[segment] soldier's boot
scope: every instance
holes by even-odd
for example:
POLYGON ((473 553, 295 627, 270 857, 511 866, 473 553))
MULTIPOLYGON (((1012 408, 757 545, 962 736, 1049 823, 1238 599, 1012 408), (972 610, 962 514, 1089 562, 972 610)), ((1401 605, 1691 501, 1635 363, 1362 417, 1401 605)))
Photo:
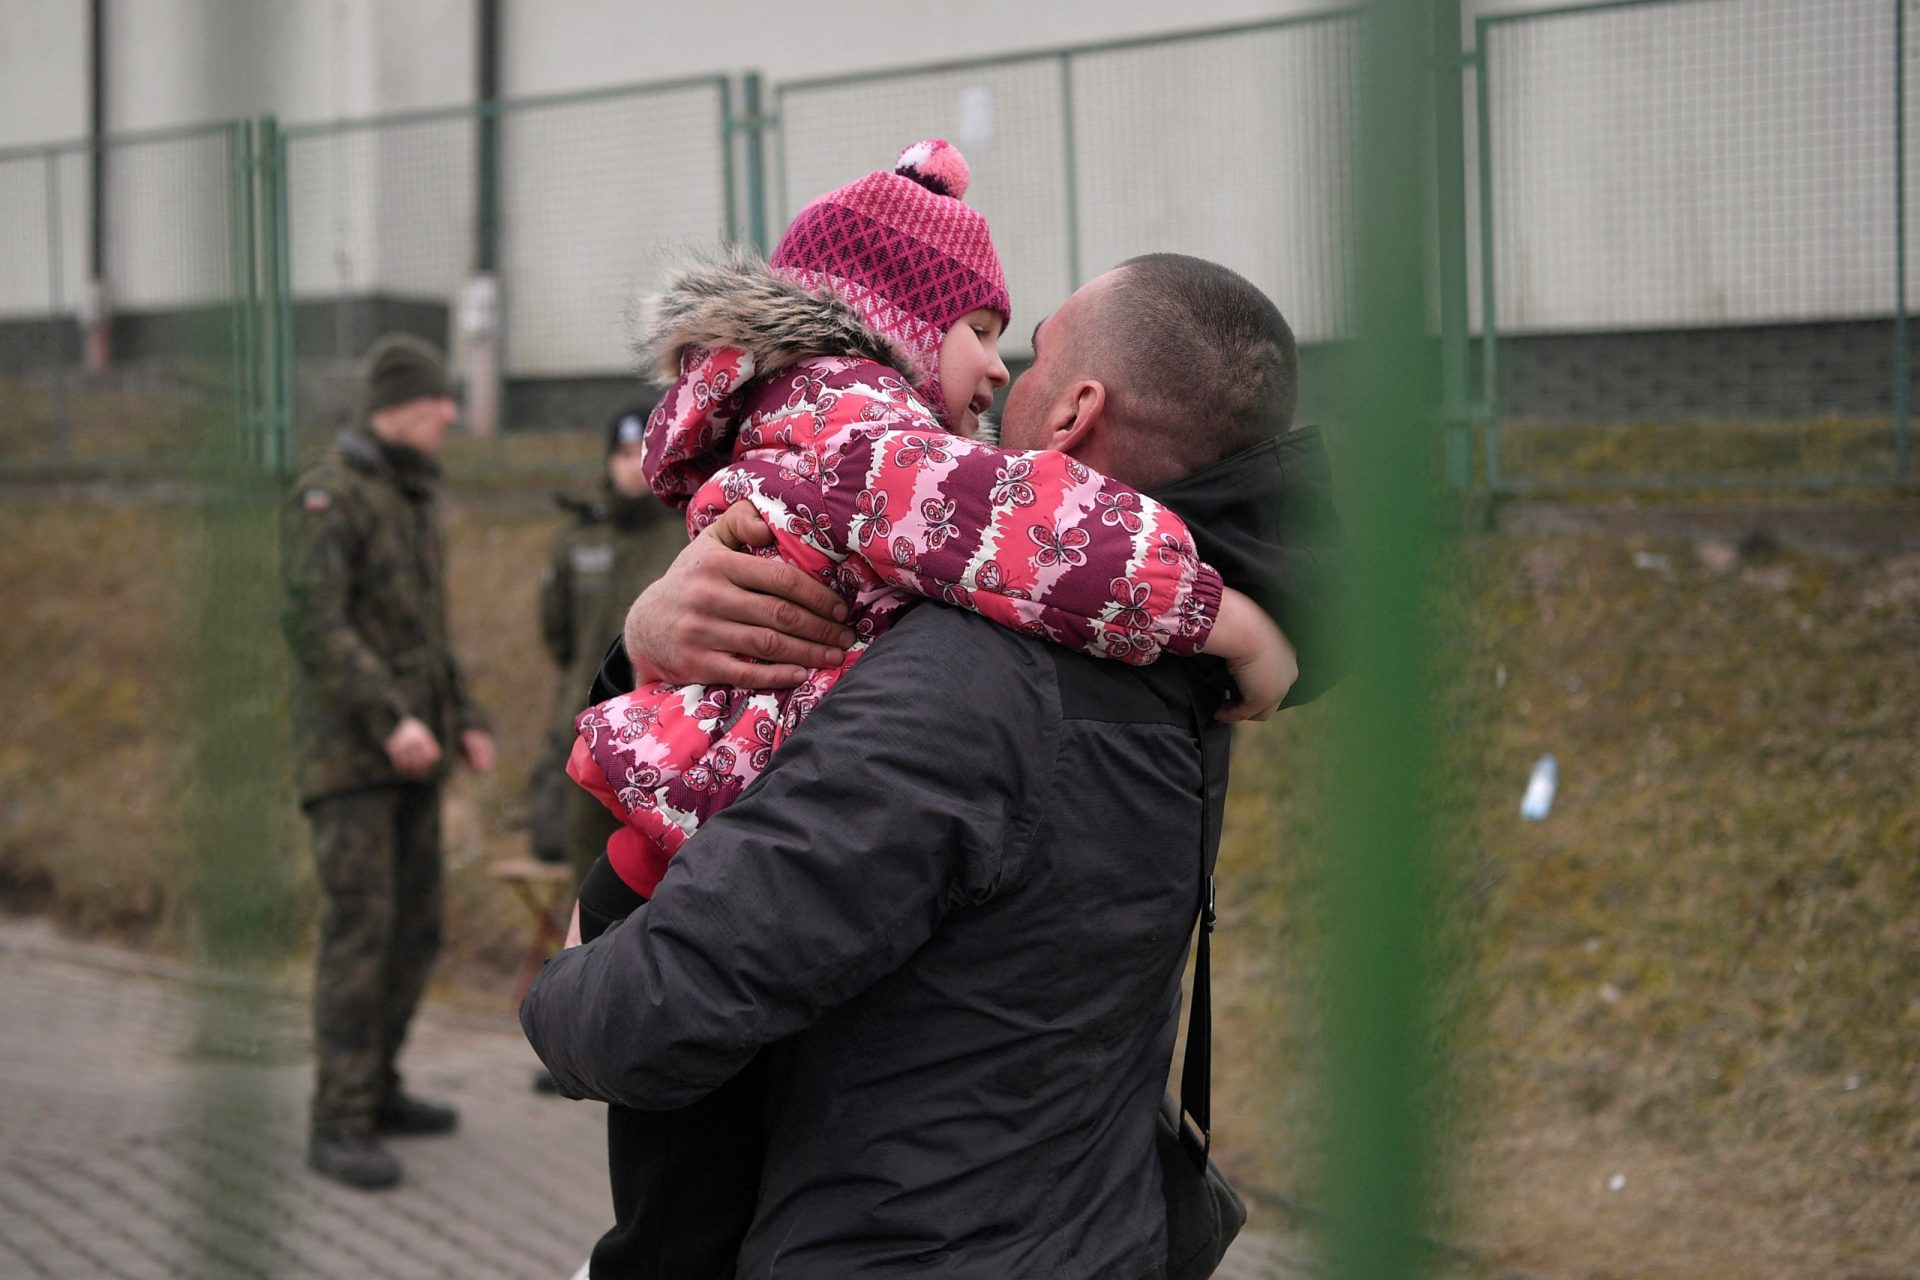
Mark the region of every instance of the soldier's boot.
POLYGON ((389 1135, 430 1135, 450 1132, 458 1126, 458 1112, 452 1107, 427 1101, 397 1091, 390 1094, 374 1113, 374 1128, 377 1133, 389 1135))
POLYGON ((400 1181, 401 1168, 396 1158, 382 1146, 366 1128, 356 1125, 338 1125, 317 1128, 311 1136, 308 1157, 309 1168, 348 1187, 365 1190, 378 1190, 392 1187, 400 1181))

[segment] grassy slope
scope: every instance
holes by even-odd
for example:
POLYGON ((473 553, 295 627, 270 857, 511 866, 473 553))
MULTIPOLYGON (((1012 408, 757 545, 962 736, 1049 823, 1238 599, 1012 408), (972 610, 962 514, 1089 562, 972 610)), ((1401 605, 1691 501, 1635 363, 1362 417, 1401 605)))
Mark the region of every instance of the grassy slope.
MULTIPOLYGON (((1462 572, 1467 614, 1443 745, 1451 816, 1442 938, 1468 964, 1439 993, 1458 1070, 1442 1128, 1455 1160, 1449 1237, 1544 1276, 1891 1276, 1914 1274, 1920 1246, 1920 863, 1920 689, 1920 558, 1856 564, 1790 557, 1710 569, 1688 545, 1658 545, 1672 572, 1634 568, 1632 548, 1614 540, 1566 535, 1488 539, 1471 548, 1462 572), (1561 759, 1560 799, 1548 823, 1521 823, 1516 804, 1532 760, 1550 750, 1561 759)), ((1224 1134, 1225 1158, 1254 1182, 1310 1200, 1306 1068, 1312 881, 1310 788, 1295 778, 1338 705, 1248 737, 1225 861, 1242 906, 1222 945, 1235 964, 1230 1029, 1252 1042, 1224 1079, 1224 1116, 1264 1116, 1257 1142, 1224 1134)))
MULTIPOLYGON (((1442 1130, 1453 1160, 1446 1237, 1545 1276, 1908 1275, 1920 1250, 1912 1205, 1920 1194, 1920 808, 1913 785, 1920 720, 1913 654, 1920 649, 1920 564, 1788 558, 1711 569, 1686 545, 1657 545, 1671 572, 1634 568, 1631 547, 1611 538, 1537 534, 1484 539, 1468 549, 1459 575, 1467 617, 1448 706, 1449 856, 1441 899, 1445 944, 1467 963, 1440 990, 1446 1041, 1458 1056, 1442 1130), (1528 766, 1544 750, 1561 757, 1562 795, 1550 822, 1522 825, 1513 814, 1528 766)), ((0 888, 13 903, 51 911, 69 927, 180 946, 179 682, 171 677, 191 613, 192 533, 178 506, 156 501, 77 504, 25 493, 0 504, 0 592, 12 614, 0 634, 0 888)), ((1338 697, 1243 735, 1223 875, 1218 974, 1221 1158, 1249 1182, 1311 1202, 1312 931, 1315 751, 1339 712, 1338 697)), ((552 685, 534 640, 532 596, 553 518, 453 504, 456 622, 479 693, 497 712, 504 754, 500 777, 457 782, 449 802, 452 965, 468 997, 504 1002, 523 936, 519 910, 484 873, 490 859, 521 852, 520 797, 552 685)), ((305 860, 298 843, 262 855, 305 860)))

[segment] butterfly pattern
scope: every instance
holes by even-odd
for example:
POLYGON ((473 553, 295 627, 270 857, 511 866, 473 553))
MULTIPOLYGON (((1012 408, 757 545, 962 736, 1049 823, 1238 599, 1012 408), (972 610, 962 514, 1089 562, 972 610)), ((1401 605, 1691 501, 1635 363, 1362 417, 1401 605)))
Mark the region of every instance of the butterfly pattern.
POLYGON ((686 509, 689 531, 696 534, 736 500, 753 502, 775 532, 774 554, 834 589, 848 604, 856 640, 837 667, 816 669, 795 689, 773 692, 653 683, 582 712, 568 771, 626 824, 607 849, 617 871, 638 892, 650 896, 668 861, 705 819, 730 804, 766 767, 775 751, 911 600, 926 596, 978 613, 1004 627, 1106 658, 1137 664, 1200 650, 1217 614, 1221 585, 1217 573, 1199 560, 1184 522, 1162 505, 1058 452, 1014 452, 945 433, 927 404, 892 369, 853 357, 815 357, 761 379, 742 349, 688 350, 680 374, 647 422, 645 466, 656 494, 686 509))

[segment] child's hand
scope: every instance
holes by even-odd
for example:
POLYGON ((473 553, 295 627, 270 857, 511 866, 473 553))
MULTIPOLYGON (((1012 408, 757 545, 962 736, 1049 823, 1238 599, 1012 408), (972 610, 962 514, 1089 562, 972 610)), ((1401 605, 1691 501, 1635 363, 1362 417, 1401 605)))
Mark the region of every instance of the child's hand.
POLYGON ((1202 651, 1224 660, 1241 698, 1216 712, 1216 719, 1231 723, 1246 720, 1266 720, 1277 710, 1298 677, 1297 654, 1285 635, 1260 607, 1242 593, 1228 587, 1223 593, 1217 620, 1202 651))

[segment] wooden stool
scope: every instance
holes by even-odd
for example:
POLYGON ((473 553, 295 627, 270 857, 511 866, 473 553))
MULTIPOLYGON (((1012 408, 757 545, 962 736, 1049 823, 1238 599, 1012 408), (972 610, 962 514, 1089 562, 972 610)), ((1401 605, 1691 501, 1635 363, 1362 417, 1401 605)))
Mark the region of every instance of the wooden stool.
POLYGON ((491 867, 490 874, 508 885, 527 909, 532 921, 532 934, 512 1005, 516 1013, 545 959, 564 945, 569 912, 574 884, 572 869, 567 864, 542 862, 529 857, 501 860, 491 867))

